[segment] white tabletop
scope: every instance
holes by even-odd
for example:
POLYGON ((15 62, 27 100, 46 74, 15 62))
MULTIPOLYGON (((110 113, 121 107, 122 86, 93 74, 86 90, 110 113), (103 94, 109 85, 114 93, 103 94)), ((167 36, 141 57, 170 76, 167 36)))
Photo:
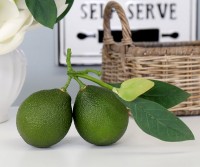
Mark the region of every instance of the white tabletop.
POLYGON ((130 119, 129 126, 124 136, 114 145, 101 147, 99 146, 95 146, 85 142, 77 133, 73 125, 65 138, 59 143, 50 148, 45 149, 35 148, 26 144, 18 134, 15 123, 17 108, 13 107, 10 112, 10 118, 7 122, 0 124, 0 167, 108 167, 180 167, 200 167, 200 116, 195 116, 181 117, 182 120, 188 125, 195 135, 196 141, 177 142, 175 143, 164 142, 150 136, 141 131, 132 119, 130 119))

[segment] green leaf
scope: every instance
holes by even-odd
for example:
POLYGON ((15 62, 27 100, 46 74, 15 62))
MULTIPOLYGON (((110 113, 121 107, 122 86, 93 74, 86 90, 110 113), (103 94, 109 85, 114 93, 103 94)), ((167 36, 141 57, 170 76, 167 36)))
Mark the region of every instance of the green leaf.
POLYGON ((113 92, 114 92, 120 96, 118 97, 120 97, 125 100, 128 101, 132 101, 150 89, 154 86, 154 82, 151 81, 143 78, 131 78, 133 79, 129 79, 125 81, 121 84, 120 88, 116 88, 116 87, 113 88, 113 92))
POLYGON ((152 80, 154 83, 154 87, 148 91, 146 92, 141 96, 142 98, 150 100, 160 104, 166 108, 170 108, 186 100, 186 99, 191 95, 181 89, 173 85, 169 84, 168 83, 154 80, 152 80))
POLYGON ((43 25, 50 28, 54 28, 53 27, 56 22, 57 16, 57 8, 54 0, 25 0, 27 6, 36 21, 37 21, 43 25))
POLYGON ((145 99, 139 98, 132 102, 127 102, 123 101, 124 104, 129 108, 130 108, 132 114, 137 124, 142 130, 148 134, 157 138, 164 141, 175 142, 179 141, 192 140, 194 139, 194 136, 190 129, 177 117, 171 112, 159 104, 145 99))
POLYGON ((114 87, 119 88, 120 88, 121 83, 106 83, 114 87))
POLYGON ((68 4, 68 5, 64 12, 59 16, 58 17, 56 21, 57 22, 58 22, 65 17, 70 10, 74 2, 74 0, 66 0, 66 4, 68 4))

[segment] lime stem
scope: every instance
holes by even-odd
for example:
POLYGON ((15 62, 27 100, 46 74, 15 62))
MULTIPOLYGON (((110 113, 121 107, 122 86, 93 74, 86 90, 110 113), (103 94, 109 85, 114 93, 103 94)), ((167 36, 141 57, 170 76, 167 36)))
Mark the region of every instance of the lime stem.
POLYGON ((82 74, 74 73, 75 76, 86 79, 98 84, 99 85, 108 89, 112 90, 113 88, 114 87, 98 79, 93 77, 86 74, 82 74))
MULTIPOLYGON (((71 62, 71 50, 69 47, 67 50, 67 56, 66 60, 67 66, 67 73, 69 71, 73 71, 71 64, 70 60, 71 62)), ((66 83, 61 89, 62 91, 66 92, 69 85, 72 79, 72 77, 70 76, 68 76, 68 79, 66 83)))
POLYGON ((62 91, 66 92, 69 85, 72 79, 72 77, 70 76, 68 76, 68 79, 66 83, 61 89, 62 91))
POLYGON ((93 69, 88 69, 81 71, 74 71, 71 64, 71 50, 69 47, 67 50, 67 56, 66 60, 67 66, 67 74, 69 78, 68 79, 68 83, 67 81, 66 85, 61 89, 66 90, 70 83, 72 78, 74 78, 79 84, 81 89, 85 87, 86 86, 80 79, 79 81, 79 77, 82 78, 86 79, 98 84, 99 85, 108 89, 110 90, 114 89, 112 88, 114 87, 100 80, 89 75, 87 74, 89 73, 93 73, 97 75, 98 76, 102 75, 101 74, 101 72, 93 69))
POLYGON ((74 77, 74 78, 78 83, 80 87, 80 89, 84 89, 86 86, 78 77, 74 77))
POLYGON ((67 66, 67 71, 73 71, 71 64, 71 50, 69 47, 67 50, 67 56, 66 60, 67 66))
POLYGON ((68 75, 72 75, 72 76, 77 74, 81 74, 84 75, 89 73, 93 73, 97 75, 98 76, 102 75, 101 74, 101 72, 96 70, 90 69, 85 69, 87 70, 77 71, 72 70, 74 71, 68 71, 67 73, 68 75))
POLYGON ((91 73, 93 73, 97 75, 97 76, 101 76, 101 71, 96 70, 92 69, 87 69, 82 72, 86 72, 86 74, 91 73))

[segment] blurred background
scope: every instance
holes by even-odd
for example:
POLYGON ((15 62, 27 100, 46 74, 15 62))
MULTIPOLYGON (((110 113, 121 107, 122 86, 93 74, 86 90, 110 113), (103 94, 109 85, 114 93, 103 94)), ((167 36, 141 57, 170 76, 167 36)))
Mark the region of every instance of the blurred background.
MULTIPOLYGON (((13 105, 16 106, 20 105, 20 103, 32 93, 44 89, 48 89, 59 88, 63 86, 67 80, 66 67, 57 65, 58 59, 58 35, 59 37, 58 30, 58 25, 53 30, 46 28, 42 27, 28 31, 22 44, 20 47, 25 53, 27 60, 27 70, 26 79, 24 85, 20 94, 16 100, 13 105)), ((68 89, 69 93, 72 98, 72 102, 73 102, 79 89, 78 84, 73 80, 68 89)), ((76 70, 81 70, 85 68, 92 68, 97 70, 101 70, 101 65, 77 65, 73 67, 76 70)), ((200 17, 197 17, 197 39, 200 39, 200 17)), ((200 16, 200 11, 197 9, 197 16, 200 16)), ((200 3, 198 3, 198 9, 200 9, 200 3)), ((90 84, 90 81, 86 81, 87 84, 90 84)), ((70 40, 72 39, 67 39, 70 40)))
MULTIPOLYGON (((27 97, 34 92, 44 89, 60 88, 66 84, 67 78, 66 71, 66 67, 62 66, 58 66, 57 61, 57 35, 57 27, 54 28, 54 30, 49 30, 51 29, 41 27, 30 31, 26 35, 24 41, 20 47, 24 52, 26 56, 27 62, 27 72, 25 82, 21 91, 18 97, 13 105, 17 106, 27 97)), ((68 89, 73 101, 76 95, 79 88, 78 84, 73 80, 68 89)), ((100 65, 96 66, 75 66, 74 69, 79 70, 86 68, 91 68, 100 70, 100 65)), ((90 83, 86 81, 86 83, 90 83)))

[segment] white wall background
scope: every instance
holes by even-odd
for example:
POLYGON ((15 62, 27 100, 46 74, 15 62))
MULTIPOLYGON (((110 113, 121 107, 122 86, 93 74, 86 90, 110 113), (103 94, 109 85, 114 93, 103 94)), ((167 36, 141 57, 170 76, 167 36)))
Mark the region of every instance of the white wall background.
MULTIPOLYGON (((22 90, 20 94, 13 105, 18 105, 27 97, 34 92, 44 89, 60 88, 64 85, 67 79, 66 68, 57 66, 55 62, 56 54, 56 32, 57 30, 55 26, 55 30, 51 30, 46 28, 41 28, 29 31, 26 35, 22 45, 21 46, 26 55, 28 64, 27 67, 27 73, 25 82, 22 90)), ((74 102, 74 100, 79 87, 74 81, 68 89, 71 96, 74 102)), ((198 39, 200 39, 200 26, 198 23, 198 35, 198 39)), ((87 68, 83 66, 79 68, 78 66, 74 68, 78 70, 85 68, 87 68)), ((94 67, 90 66, 90 68, 99 69, 100 71, 100 67, 94 67)), ((200 2, 197 7, 200 9, 200 2)), ((197 21, 200 23, 200 16, 197 21)), ((200 13, 198 10, 198 16, 200 15, 200 13)))

